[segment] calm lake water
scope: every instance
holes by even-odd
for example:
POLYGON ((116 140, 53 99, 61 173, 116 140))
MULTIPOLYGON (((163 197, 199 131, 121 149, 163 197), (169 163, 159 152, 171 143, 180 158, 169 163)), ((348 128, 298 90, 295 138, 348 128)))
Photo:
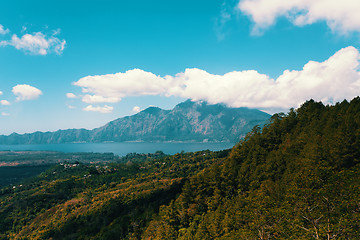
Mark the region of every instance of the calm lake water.
POLYGON ((111 152, 120 156, 125 156, 126 154, 135 152, 140 153, 153 153, 159 150, 167 154, 173 154, 178 153, 182 151, 189 152, 204 150, 208 150, 217 151, 232 148, 236 143, 229 143, 225 142, 217 143, 156 143, 134 142, 124 142, 118 143, 112 142, 110 143, 77 143, 55 144, 45 144, 23 145, 0 145, 0 150, 12 150, 17 151, 21 150, 44 151, 76 152, 100 152, 98 153, 111 152))

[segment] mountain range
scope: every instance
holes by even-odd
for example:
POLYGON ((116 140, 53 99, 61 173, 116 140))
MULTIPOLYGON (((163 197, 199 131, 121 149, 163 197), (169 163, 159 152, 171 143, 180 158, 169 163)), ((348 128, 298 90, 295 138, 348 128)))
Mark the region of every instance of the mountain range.
POLYGON ((116 119, 101 127, 92 130, 82 129, 74 129, 60 130, 53 132, 38 132, 22 134, 13 133, 7 136, 3 135, 0 136, 0 144, 45 144, 60 143, 83 142, 101 142, 112 141, 116 142, 133 141, 158 142, 175 141, 212 142, 237 142, 243 137, 256 125, 264 125, 268 120, 270 115, 259 110, 246 108, 231 108, 221 104, 209 104, 205 102, 195 102, 188 100, 177 105, 171 110, 166 110, 156 107, 150 107, 134 115, 116 119))

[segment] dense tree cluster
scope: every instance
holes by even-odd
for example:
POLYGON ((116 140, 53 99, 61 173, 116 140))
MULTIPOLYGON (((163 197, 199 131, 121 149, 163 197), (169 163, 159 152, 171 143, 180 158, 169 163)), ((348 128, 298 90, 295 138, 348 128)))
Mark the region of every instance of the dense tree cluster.
POLYGON ((334 106, 325 106, 312 100, 307 102, 296 111, 292 109, 288 114, 275 114, 268 125, 261 129, 256 126, 250 134, 233 149, 230 155, 222 165, 215 165, 191 178, 184 186, 179 197, 168 205, 160 208, 160 212, 150 223, 142 237, 146 239, 311 239, 360 239, 360 97, 349 102, 345 101, 334 106))

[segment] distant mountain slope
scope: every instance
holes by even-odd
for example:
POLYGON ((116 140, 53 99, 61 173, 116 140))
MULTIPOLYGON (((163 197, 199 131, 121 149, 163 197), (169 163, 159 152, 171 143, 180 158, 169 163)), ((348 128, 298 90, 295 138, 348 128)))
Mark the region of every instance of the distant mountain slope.
POLYGON ((151 142, 162 141, 226 141, 235 142, 239 140, 256 125, 263 125, 269 119, 270 115, 259 110, 244 108, 229 108, 221 104, 210 105, 205 102, 193 102, 189 100, 175 106, 173 110, 165 110, 155 107, 150 107, 134 115, 121 118, 114 120, 103 126, 92 130, 78 129, 61 130, 54 132, 38 132, 22 135, 14 133, 8 136, 0 136, 0 144, 39 144, 56 143, 79 142, 96 142, 113 141, 117 142, 130 141, 147 141, 151 142))

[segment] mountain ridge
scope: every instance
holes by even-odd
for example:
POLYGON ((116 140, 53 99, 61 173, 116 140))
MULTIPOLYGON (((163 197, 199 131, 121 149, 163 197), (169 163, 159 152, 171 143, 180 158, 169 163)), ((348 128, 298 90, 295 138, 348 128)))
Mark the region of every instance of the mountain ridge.
POLYGON ((119 142, 135 141, 154 142, 182 141, 187 142, 237 142, 243 137, 256 125, 263 125, 270 117, 270 115, 259 110, 246 108, 231 108, 227 107, 223 104, 209 104, 205 102, 193 102, 188 100, 177 105, 171 110, 166 110, 156 107, 150 107, 136 114, 116 119, 100 127, 91 130, 83 129, 72 129, 60 130, 53 132, 39 132, 20 134, 14 133, 7 136, 3 135, 0 136, 0 144, 46 144, 61 143, 84 142, 104 142, 108 141, 119 142))

